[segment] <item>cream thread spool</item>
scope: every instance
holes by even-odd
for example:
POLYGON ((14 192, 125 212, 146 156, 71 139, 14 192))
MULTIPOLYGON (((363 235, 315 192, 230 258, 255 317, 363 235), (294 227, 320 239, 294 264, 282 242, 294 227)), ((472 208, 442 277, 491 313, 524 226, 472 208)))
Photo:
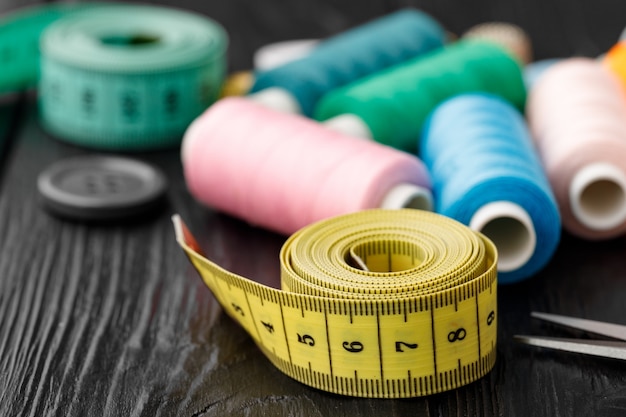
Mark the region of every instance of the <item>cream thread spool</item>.
POLYGON ((622 234, 626 230, 626 105, 623 96, 624 92, 617 77, 604 67, 600 61, 583 57, 565 59, 547 69, 530 92, 527 107, 527 116, 538 149, 556 195, 562 215, 564 228, 574 234, 587 239, 606 239, 622 234))

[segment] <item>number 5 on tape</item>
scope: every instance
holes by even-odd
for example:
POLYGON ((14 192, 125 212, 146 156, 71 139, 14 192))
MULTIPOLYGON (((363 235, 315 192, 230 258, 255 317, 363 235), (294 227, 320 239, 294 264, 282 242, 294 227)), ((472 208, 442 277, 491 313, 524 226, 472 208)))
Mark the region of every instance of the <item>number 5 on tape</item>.
POLYGON ((267 287, 227 271, 204 257, 196 241, 178 216, 173 217, 178 242, 226 312, 246 330, 270 361, 284 373, 307 385, 337 394, 374 398, 405 398, 432 394, 456 388, 479 379, 491 370, 496 359, 497 315, 497 255, 494 245, 484 236, 451 219, 432 213, 416 210, 377 210, 349 214, 322 221, 304 228, 290 237, 281 250, 281 268, 282 290, 267 287), (365 269, 355 268, 352 258, 358 258, 365 269), (329 248, 326 255, 318 248, 329 248))

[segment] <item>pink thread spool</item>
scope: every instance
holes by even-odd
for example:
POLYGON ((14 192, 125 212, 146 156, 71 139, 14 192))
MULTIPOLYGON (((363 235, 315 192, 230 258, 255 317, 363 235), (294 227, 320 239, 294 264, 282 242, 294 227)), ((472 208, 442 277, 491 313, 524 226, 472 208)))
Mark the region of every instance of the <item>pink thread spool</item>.
POLYGON ((181 150, 185 179, 190 193, 201 203, 245 220, 249 223, 288 235, 313 222, 329 217, 370 208, 391 208, 410 207, 430 210, 432 206, 429 175, 421 160, 414 156, 377 143, 341 134, 302 116, 275 111, 242 97, 228 97, 217 102, 194 121, 186 131, 181 150))
POLYGON ((617 78, 598 61, 588 58, 568 58, 551 66, 530 90, 528 98, 526 112, 531 130, 560 208, 564 228, 573 234, 584 238, 596 240, 614 237, 626 232, 626 102, 622 88, 617 78))

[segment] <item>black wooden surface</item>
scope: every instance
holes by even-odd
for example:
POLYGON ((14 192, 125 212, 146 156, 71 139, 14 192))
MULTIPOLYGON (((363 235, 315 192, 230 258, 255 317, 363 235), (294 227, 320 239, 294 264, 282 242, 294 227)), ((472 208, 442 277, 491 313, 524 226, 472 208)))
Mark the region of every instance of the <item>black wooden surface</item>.
MULTIPOLYGON (((239 326, 224 314, 176 244, 169 216, 178 212, 199 239, 208 256, 226 268, 270 285, 277 285, 279 249, 286 237, 255 228, 195 203, 186 190, 177 151, 135 155, 162 168, 169 177, 168 206, 162 211, 135 224, 91 225, 60 220, 43 211, 37 201, 36 177, 43 168, 64 157, 92 152, 60 143, 39 128, 33 91, 0 102, 0 136, 3 151, 0 170, 0 416, 514 416, 626 416, 626 365, 620 362, 518 346, 511 340, 514 333, 561 334, 565 332, 531 321, 529 311, 548 311, 626 324, 626 239, 620 238, 605 242, 589 242, 564 235, 556 255, 544 271, 523 283, 499 287, 499 338, 497 366, 488 376, 466 387, 434 396, 404 400, 375 400, 348 398, 324 393, 295 382, 274 369, 239 326)), ((230 34, 229 65, 233 72, 251 67, 253 50, 269 42, 297 38, 324 37, 401 7, 416 6, 430 13, 454 33, 460 33, 477 23, 496 20, 517 23, 531 35, 536 58, 577 55, 597 56, 615 43, 626 21, 626 4, 620 0, 479 0, 368 1, 326 0, 245 0, 211 1, 189 0, 169 3, 205 14, 221 22, 230 34)), ((7 12, 26 4, 17 0, 0 1, 0 12, 7 12)))

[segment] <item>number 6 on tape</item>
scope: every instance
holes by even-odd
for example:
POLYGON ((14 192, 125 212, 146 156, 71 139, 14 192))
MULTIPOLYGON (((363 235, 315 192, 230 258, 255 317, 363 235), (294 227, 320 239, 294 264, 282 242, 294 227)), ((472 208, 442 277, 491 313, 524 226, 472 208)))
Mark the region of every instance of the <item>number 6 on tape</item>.
POLYGON ((173 218, 178 242, 226 312, 247 331, 270 361, 284 373, 308 386, 343 395, 374 398, 403 398, 427 395, 457 388, 481 378, 493 368, 496 358, 497 316, 497 253, 492 241, 454 220, 434 213, 412 209, 394 210, 375 209, 358 212, 321 221, 304 228, 287 239, 280 253, 282 290, 267 287, 227 271, 204 257, 196 241, 178 216, 173 218))

